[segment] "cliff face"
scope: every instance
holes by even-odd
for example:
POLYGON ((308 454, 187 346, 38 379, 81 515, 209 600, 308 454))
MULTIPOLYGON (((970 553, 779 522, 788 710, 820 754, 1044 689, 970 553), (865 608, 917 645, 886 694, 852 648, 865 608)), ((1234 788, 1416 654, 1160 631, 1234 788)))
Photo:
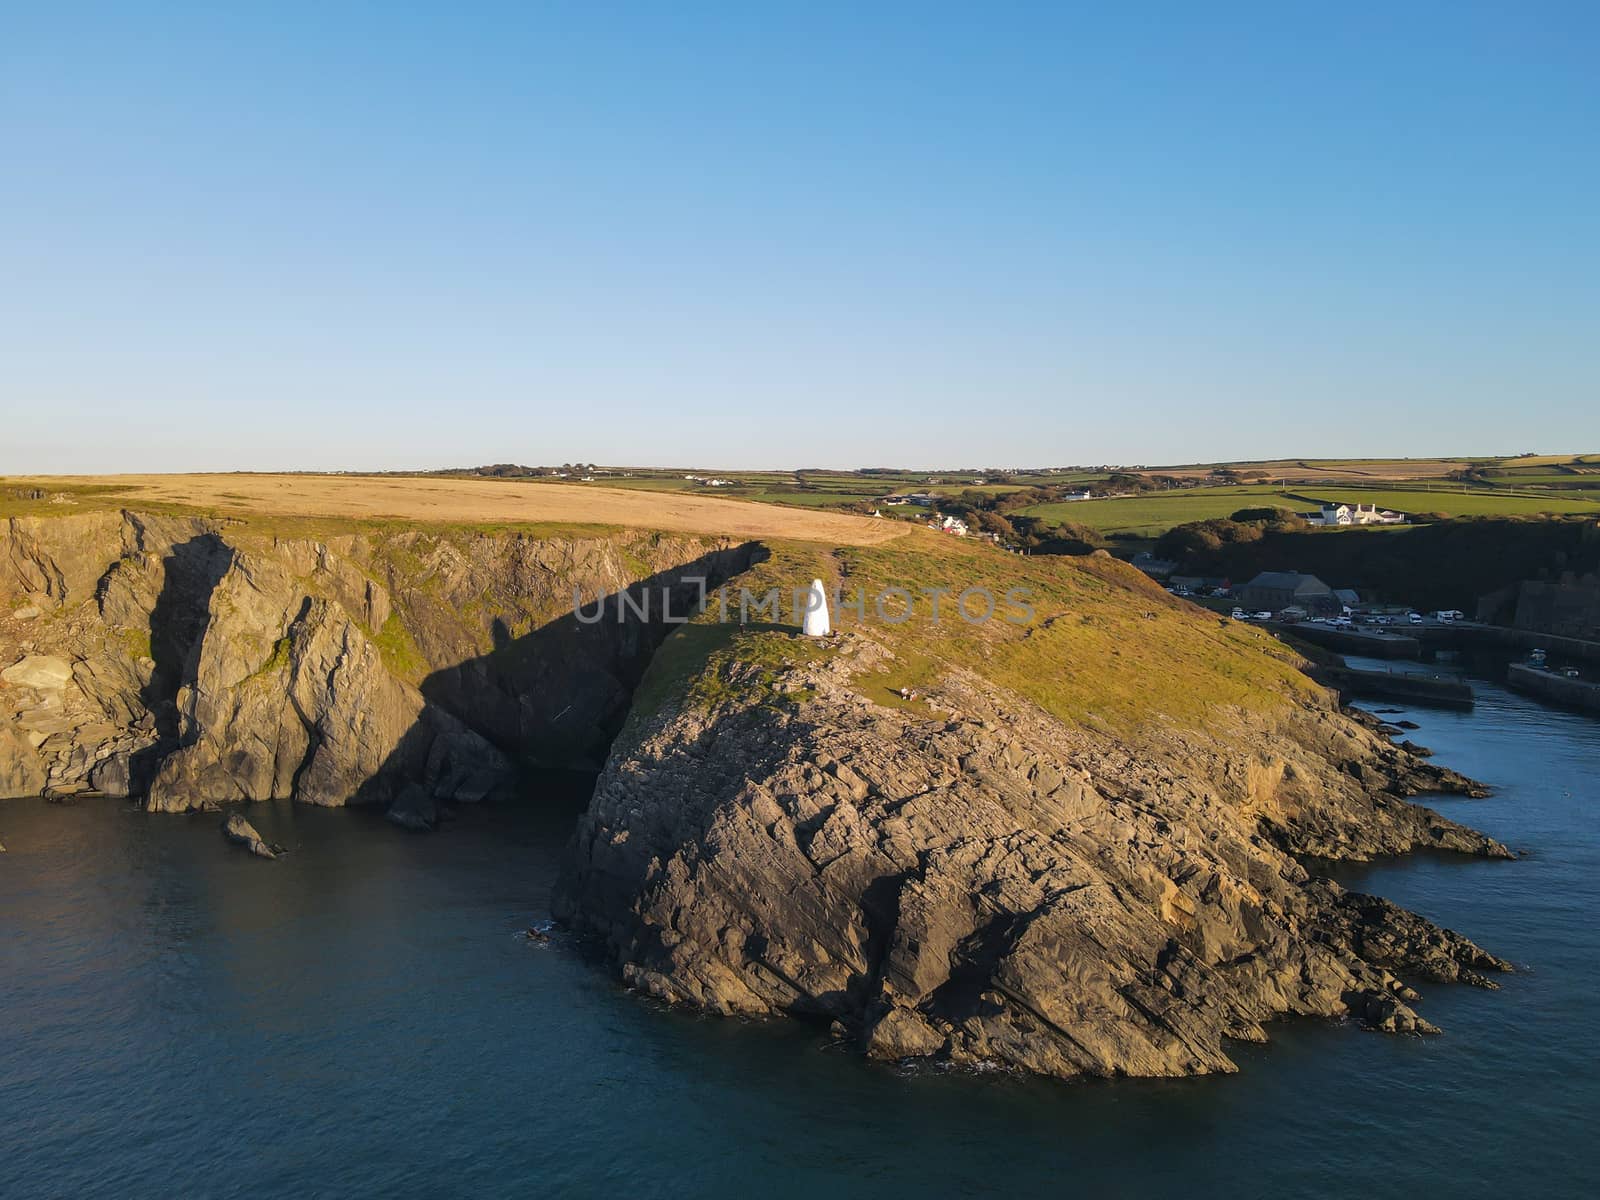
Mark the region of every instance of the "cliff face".
MULTIPOLYGON (((1398 908, 1311 877, 1297 856, 1361 858, 1428 847, 1505 858, 1505 847, 1403 799, 1421 790, 1466 790, 1469 782, 1405 753, 1337 710, 1325 693, 1293 688, 1267 702, 1220 706, 1202 724, 1165 722, 1152 690, 1150 720, 1136 730, 1065 719, 1028 695, 996 683, 1012 643, 1041 637, 1042 623, 971 655, 974 666, 918 667, 915 640, 864 622, 828 644, 761 632, 684 681, 658 685, 667 699, 625 729, 576 834, 556 901, 559 916, 604 938, 625 979, 655 996, 720 1013, 787 1014, 823 1020, 875 1057, 986 1061, 1050 1075, 1170 1075, 1231 1070, 1227 1040, 1263 1040, 1263 1022, 1280 1015, 1354 1016, 1380 1029, 1432 1032, 1396 972, 1477 983, 1506 965, 1462 938, 1398 908), (893 683, 920 670, 917 698, 898 703, 893 683)), ((1185 623, 1186 637, 1233 637, 1208 617, 1137 610, 1157 600, 1132 579, 1121 584, 1137 620, 1185 623)), ((1118 575, 1097 566, 1070 599, 1097 594, 1118 575)), ((1100 687, 1111 703, 1127 670, 1109 661, 1100 687)), ((1048 680, 1017 677, 1040 698, 1066 704, 1048 680)), ((1065 659, 1034 651, 1039 676, 1063 670, 1065 659)), ((852 579, 872 571, 872 562, 851 562, 852 579)), ((1182 640, 1154 633, 1176 655, 1182 640)))
POLYGON ((397 819, 427 825, 437 803, 474 801, 513 785, 518 762, 581 763, 609 742, 664 625, 612 606, 606 620, 583 626, 570 615, 574 592, 587 599, 628 590, 693 592, 688 576, 722 577, 749 562, 753 550, 710 539, 632 534, 538 538, 509 533, 386 531, 300 537, 193 518, 151 517, 130 513, 13 520, 0 529, 0 704, 0 796, 84 791, 147 795, 152 810, 177 811, 276 796, 319 804, 398 804, 397 819))

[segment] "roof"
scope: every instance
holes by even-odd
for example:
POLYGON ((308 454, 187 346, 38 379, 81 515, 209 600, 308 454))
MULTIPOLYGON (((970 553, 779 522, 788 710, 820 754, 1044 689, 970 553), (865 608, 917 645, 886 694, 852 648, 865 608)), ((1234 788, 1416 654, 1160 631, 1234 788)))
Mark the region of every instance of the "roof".
POLYGON ((1324 595, 1331 594, 1331 589, 1317 577, 1290 571, 1285 572, 1261 572, 1244 587, 1286 591, 1298 595, 1324 595))

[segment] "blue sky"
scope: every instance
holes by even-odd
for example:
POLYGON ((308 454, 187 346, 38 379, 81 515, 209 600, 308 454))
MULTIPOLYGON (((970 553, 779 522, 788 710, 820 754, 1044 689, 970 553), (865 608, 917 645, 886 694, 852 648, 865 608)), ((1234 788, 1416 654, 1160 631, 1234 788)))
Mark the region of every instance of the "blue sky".
POLYGON ((0 3, 0 471, 426 467, 496 461, 735 466, 1155 463, 1273 457, 1600 450, 1600 5, 1570 4, 484 4, 58 5, 0 3))

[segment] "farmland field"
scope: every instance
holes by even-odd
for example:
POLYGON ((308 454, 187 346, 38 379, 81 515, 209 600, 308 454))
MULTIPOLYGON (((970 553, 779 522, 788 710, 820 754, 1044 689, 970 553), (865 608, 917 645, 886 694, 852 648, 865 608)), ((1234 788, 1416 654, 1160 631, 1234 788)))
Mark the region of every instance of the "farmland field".
MULTIPOLYGON (((877 499, 892 492, 920 492, 953 497, 971 489, 994 493, 1018 491, 1032 484, 972 482, 982 476, 899 473, 893 475, 813 471, 783 472, 713 471, 708 469, 673 470, 636 470, 626 474, 600 473, 587 485, 635 491, 674 492, 721 498, 733 498, 809 508, 842 508, 877 499), (714 487, 685 476, 690 475, 729 481, 727 486, 714 487)), ((576 480, 542 476, 493 476, 493 482, 519 484, 570 485, 576 480)), ((1104 478, 1103 474, 1085 472, 1040 478, 1040 484, 1104 478)), ((452 478, 478 478, 482 476, 451 474, 452 478)))
POLYGON ((1441 483, 1436 490, 1424 487, 1371 489, 1340 484, 1318 489, 1317 494, 1339 502, 1371 504, 1406 512, 1437 512, 1452 516, 1499 516, 1538 515, 1542 513, 1600 513, 1600 496, 1591 497, 1582 491, 1552 491, 1542 495, 1476 488, 1464 491, 1458 486, 1451 490, 1441 483))
POLYGON ((1278 486, 1242 485, 1212 488, 1199 488, 1135 496, 1044 504, 1022 510, 1022 515, 1039 517, 1050 523, 1073 522, 1108 533, 1127 533, 1153 537, 1177 525, 1200 520, 1227 517, 1239 509, 1275 505, 1298 511, 1310 508, 1304 501, 1290 499, 1278 486))
POLYGON ((811 511, 708 495, 615 488, 596 483, 546 483, 477 478, 333 475, 198 474, 84 477, 11 477, 0 480, 6 491, 40 490, 47 499, 8 502, 11 509, 59 514, 134 505, 253 520, 342 518, 434 524, 611 526, 751 538, 785 538, 854 545, 877 544, 905 533, 904 525, 839 513, 811 511))
POLYGON ((1389 486, 1368 488, 1341 480, 1318 484, 1290 485, 1287 489, 1261 484, 1183 490, 1104 499, 1043 504, 1022 510, 1022 515, 1040 517, 1049 523, 1072 522, 1110 533, 1152 537, 1183 523, 1225 517, 1240 509, 1275 505, 1302 513, 1315 507, 1311 500, 1368 504, 1410 513, 1437 512, 1452 516, 1535 515, 1546 513, 1600 513, 1600 490, 1567 489, 1542 493, 1479 487, 1464 491, 1459 484, 1394 483, 1389 486))

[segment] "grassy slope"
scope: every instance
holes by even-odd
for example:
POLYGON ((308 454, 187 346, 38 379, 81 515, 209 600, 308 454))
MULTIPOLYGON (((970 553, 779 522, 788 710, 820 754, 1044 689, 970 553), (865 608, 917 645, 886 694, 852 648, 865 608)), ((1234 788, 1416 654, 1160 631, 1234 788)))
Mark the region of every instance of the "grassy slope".
MULTIPOLYGON (((857 679, 863 694, 880 704, 900 704, 892 689, 927 685, 946 663, 963 667, 1022 695, 1070 723, 1113 733, 1132 733, 1152 723, 1221 727, 1234 706, 1263 711, 1280 709, 1312 689, 1286 648, 1259 630, 1216 618, 1168 596, 1128 567, 1106 559, 1024 558, 925 532, 882 546, 838 550, 793 543, 773 546, 773 557, 739 581, 754 591, 802 586, 817 576, 831 587, 842 584, 847 600, 859 586, 870 597, 885 587, 904 587, 918 597, 909 620, 897 625, 877 618, 869 601, 866 621, 847 607, 833 613, 840 629, 858 628, 889 645, 898 660, 890 671, 857 679), (952 589, 987 587, 1003 607, 1007 588, 1027 588, 1036 614, 1022 626, 998 618, 975 626, 955 616, 955 594, 944 599, 939 623, 921 589, 937 586, 952 589)), ((757 661, 775 668, 758 673, 758 687, 781 687, 781 662, 828 651, 827 645, 802 639, 789 611, 775 623, 748 628, 717 624, 714 609, 669 639, 641 690, 639 710, 647 713, 672 697, 718 698, 733 663, 757 661)))

